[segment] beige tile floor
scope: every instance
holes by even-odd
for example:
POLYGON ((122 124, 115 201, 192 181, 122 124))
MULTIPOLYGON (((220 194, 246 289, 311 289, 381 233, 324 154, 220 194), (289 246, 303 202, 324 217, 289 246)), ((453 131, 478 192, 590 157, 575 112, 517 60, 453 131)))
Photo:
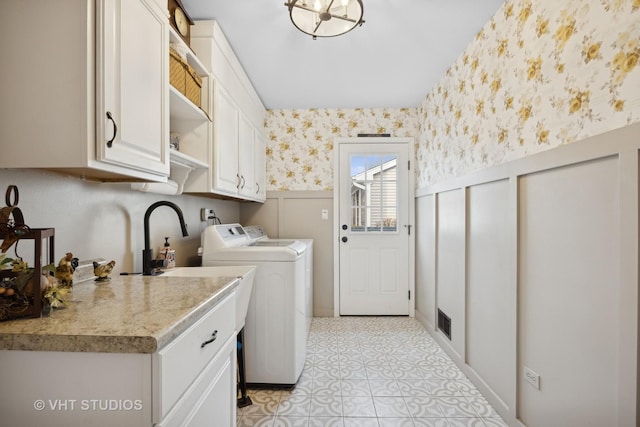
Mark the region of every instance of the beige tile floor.
POLYGON ((286 427, 401 427, 436 426, 447 427, 470 426, 507 426, 500 417, 416 319, 405 317, 343 317, 339 318, 314 318, 310 333, 305 367, 294 390, 249 389, 248 393, 254 404, 238 410, 237 426, 286 427))

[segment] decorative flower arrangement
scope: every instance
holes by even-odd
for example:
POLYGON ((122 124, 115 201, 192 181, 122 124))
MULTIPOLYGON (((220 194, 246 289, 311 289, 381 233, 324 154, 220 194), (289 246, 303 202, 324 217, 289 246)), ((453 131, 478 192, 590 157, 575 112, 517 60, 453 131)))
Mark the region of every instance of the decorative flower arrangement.
POLYGON ((66 264, 67 258, 73 258, 72 254, 68 253, 65 257, 61 259, 57 268, 53 263, 43 267, 43 273, 41 286, 43 303, 45 313, 50 308, 61 308, 66 306, 68 296, 72 289, 72 279, 73 271, 69 274, 66 270, 63 275, 64 279, 61 279, 61 266, 66 264))
POLYGON ((19 257, 15 259, 7 257, 6 254, 0 254, 0 270, 9 273, 0 277, 0 320, 8 319, 13 314, 24 312, 29 309, 29 299, 24 290, 33 277, 33 272, 23 260, 19 257))
MULTIPOLYGON (((33 282, 34 270, 20 257, 12 258, 0 253, 0 271, 11 273, 0 279, 0 320, 10 319, 17 313, 30 308, 29 292, 25 291, 28 285, 33 282)), ((65 306, 71 289, 69 283, 61 283, 54 275, 57 269, 53 263, 43 267, 40 283, 43 307, 43 312, 46 316, 51 308, 61 308, 65 306)))
POLYGON ((66 306, 66 299, 69 293, 69 288, 65 286, 61 286, 57 283, 54 283, 45 290, 43 294, 43 301, 47 304, 52 308, 60 308, 66 306))

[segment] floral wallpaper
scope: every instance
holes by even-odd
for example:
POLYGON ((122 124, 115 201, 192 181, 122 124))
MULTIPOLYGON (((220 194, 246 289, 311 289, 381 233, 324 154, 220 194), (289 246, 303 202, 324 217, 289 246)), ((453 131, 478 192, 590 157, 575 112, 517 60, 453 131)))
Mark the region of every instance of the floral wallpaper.
POLYGON ((359 108, 349 109, 268 110, 265 124, 267 136, 267 190, 291 191, 300 190, 333 190, 333 146, 335 138, 356 137, 360 133, 388 133, 394 137, 417 136, 418 125, 416 108, 406 109, 359 108))
POLYGON ((482 168, 502 163, 640 121, 640 0, 508 0, 485 26, 419 107, 420 130, 416 155, 418 163, 416 183, 419 187, 482 168))
POLYGON ((331 190, 333 181, 333 138, 351 137, 361 133, 389 133, 393 136, 414 136, 416 140, 416 184, 418 188, 483 168, 506 162, 640 121, 640 0, 507 0, 483 28, 419 106, 406 109, 348 109, 270 110, 266 118, 268 190, 331 190))

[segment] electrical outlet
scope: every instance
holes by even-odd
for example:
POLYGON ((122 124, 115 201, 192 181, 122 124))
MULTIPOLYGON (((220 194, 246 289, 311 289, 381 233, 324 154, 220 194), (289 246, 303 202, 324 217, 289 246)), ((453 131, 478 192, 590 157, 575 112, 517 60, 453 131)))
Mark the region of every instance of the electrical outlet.
POLYGON ((201 222, 202 221, 207 221, 211 216, 215 215, 214 211, 213 209, 201 208, 200 213, 201 222))
POLYGON ((328 209, 322 209, 321 214, 322 221, 323 220, 328 220, 329 218, 329 213, 328 209))
POLYGON ((524 367, 524 379, 531 385, 536 389, 540 390, 540 376, 535 372, 529 368, 528 367, 524 367))

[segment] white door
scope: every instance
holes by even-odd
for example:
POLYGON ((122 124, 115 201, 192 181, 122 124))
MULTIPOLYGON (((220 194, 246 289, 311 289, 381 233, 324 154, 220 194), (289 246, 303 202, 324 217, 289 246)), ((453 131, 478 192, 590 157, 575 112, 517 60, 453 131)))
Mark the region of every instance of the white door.
POLYGON ((254 186, 255 188, 254 171, 255 164, 254 155, 254 132, 253 127, 247 118, 240 112, 239 117, 238 148, 239 152, 238 157, 238 167, 240 178, 238 191, 240 195, 248 197, 254 197, 254 186))
POLYGON ((110 0, 99 3, 98 64, 97 86, 99 103, 97 107, 98 123, 103 123, 102 128, 103 137, 98 139, 96 158, 100 161, 165 176, 169 176, 168 130, 168 35, 166 14, 151 0, 110 0))
POLYGON ((260 201, 264 201, 266 198, 266 141, 260 132, 256 129, 254 132, 254 177, 255 185, 253 197, 260 201))
POLYGON ((410 314, 410 241, 410 212, 409 146, 408 142, 388 143, 381 141, 377 143, 343 143, 339 145, 339 167, 337 180, 339 188, 338 214, 339 224, 339 315, 406 315, 410 314))
POLYGON ((215 166, 213 188, 235 195, 238 191, 240 180, 238 168, 238 110, 230 96, 220 84, 215 82, 214 128, 215 140, 214 139, 215 149, 214 157, 212 160, 215 166))

